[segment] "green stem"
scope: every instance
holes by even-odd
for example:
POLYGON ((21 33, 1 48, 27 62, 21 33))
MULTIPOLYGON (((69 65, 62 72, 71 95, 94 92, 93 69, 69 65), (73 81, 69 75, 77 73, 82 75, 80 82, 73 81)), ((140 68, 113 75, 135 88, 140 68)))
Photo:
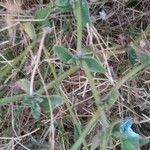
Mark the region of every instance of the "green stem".
POLYGON ((35 47, 37 41, 36 40, 34 41, 24 50, 23 51, 20 55, 15 58, 12 64, 12 66, 10 66, 10 65, 5 68, 6 69, 1 70, 0 77, 1 82, 5 76, 13 69, 11 68, 19 69, 15 66, 26 56, 27 56, 28 52, 35 47))
POLYGON ((145 68, 145 67, 149 66, 150 63, 142 63, 142 64, 137 66, 137 67, 134 68, 120 80, 114 87, 114 88, 111 89, 114 90, 118 90, 123 84, 124 83, 132 77, 134 76, 132 75, 134 75, 145 68))
MULTIPOLYGON (((80 135, 81 136, 82 135, 81 124, 78 120, 78 119, 75 114, 72 107, 70 106, 68 97, 66 95, 62 89, 60 87, 60 91, 63 96, 67 107, 71 116, 73 121, 73 125, 77 127, 78 132, 80 135)), ((87 144, 85 140, 84 139, 83 143, 86 150, 88 150, 87 144)))
POLYGON ((100 99, 100 94, 99 94, 95 85, 95 83, 93 79, 93 77, 90 72, 86 63, 83 61, 83 65, 85 73, 88 79, 88 81, 90 85, 93 95, 94 96, 97 107, 97 108, 101 110, 101 115, 100 120, 104 127, 107 128, 109 125, 107 119, 107 118, 103 109, 101 108, 99 107, 101 107, 100 104, 101 100, 100 99))
MULTIPOLYGON (((79 68, 79 66, 74 66, 72 67, 67 71, 59 77, 58 76, 57 80, 53 80, 52 82, 47 85, 46 86, 46 87, 48 91, 51 87, 52 88, 60 82, 66 78, 70 75, 77 71, 79 68)), ((19 100, 23 99, 24 96, 26 96, 26 94, 23 94, 14 96, 10 97, 7 97, 0 99, 0 106, 8 104, 14 102, 21 101, 19 100)), ((41 94, 45 92, 45 90, 46 89, 42 88, 41 89, 36 92, 36 93, 41 94)))
POLYGON ((72 147, 71 150, 77 150, 83 142, 86 136, 89 132, 91 129, 92 127, 93 129, 96 124, 97 120, 99 120, 101 114, 101 110, 99 108, 96 113, 94 115, 90 121, 87 125, 83 132, 77 141, 72 147))
POLYGON ((75 11, 76 15, 77 19, 76 17, 77 20, 77 55, 81 56, 82 54, 82 17, 81 4, 81 0, 76 0, 75 5, 76 9, 76 13, 75 11))
MULTIPOLYGON (((80 146, 88 133, 93 126, 94 128, 94 126, 99 119, 102 114, 101 115, 102 111, 101 109, 98 109, 92 118, 87 125, 82 134, 77 141, 72 147, 71 150, 76 150, 79 146, 80 148, 80 146)), ((136 67, 132 70, 124 77, 113 87, 111 91, 116 90, 117 90, 128 80, 134 75, 138 72, 142 70, 147 67, 148 67, 148 64, 144 64, 146 63, 142 64, 136 67)))

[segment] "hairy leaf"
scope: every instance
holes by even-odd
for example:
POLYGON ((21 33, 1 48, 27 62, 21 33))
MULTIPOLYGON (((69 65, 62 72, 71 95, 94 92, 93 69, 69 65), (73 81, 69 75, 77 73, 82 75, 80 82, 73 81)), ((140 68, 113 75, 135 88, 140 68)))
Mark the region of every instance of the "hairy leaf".
POLYGON ((64 62, 68 62, 69 64, 69 60, 70 61, 75 57, 72 55, 73 54, 69 52, 68 49, 65 48, 65 47, 57 45, 56 44, 53 48, 54 53, 58 56, 60 60, 64 62))
POLYGON ((105 70, 101 62, 99 62, 95 59, 90 57, 83 57, 82 60, 85 61, 86 65, 87 65, 89 70, 92 72, 96 72, 105 73, 105 70))
POLYGON ((40 105, 43 109, 45 112, 50 112, 51 108, 50 110, 50 105, 48 104, 52 104, 51 105, 52 110, 56 108, 57 107, 62 106, 60 105, 64 104, 64 102, 63 97, 57 95, 54 95, 50 96, 50 103, 47 97, 43 96, 42 95, 43 100, 41 104, 40 105))

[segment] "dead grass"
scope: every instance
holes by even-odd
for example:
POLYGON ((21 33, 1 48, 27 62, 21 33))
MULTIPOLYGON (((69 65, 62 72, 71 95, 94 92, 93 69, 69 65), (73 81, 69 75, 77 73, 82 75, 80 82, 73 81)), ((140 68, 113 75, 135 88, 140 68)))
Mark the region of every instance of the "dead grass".
MULTIPOLYGON (((89 53, 93 53, 102 60, 107 69, 108 74, 104 75, 94 74, 94 79, 96 83, 96 87, 103 97, 117 81, 125 75, 128 70, 132 68, 132 67, 127 58, 126 49, 130 42, 139 37, 150 23, 150 5, 148 0, 141 0, 133 2, 126 2, 117 0, 113 1, 109 1, 94 2, 90 2, 90 9, 94 27, 88 31, 90 32, 84 31, 83 44, 88 48, 89 53), (99 13, 102 9, 107 13, 107 20, 101 20, 99 13), (89 50, 93 48, 93 52, 89 50)), ((21 150, 28 149, 48 149, 49 144, 55 144, 53 148, 57 150, 65 149, 69 149, 74 142, 74 123, 67 106, 65 105, 56 109, 51 115, 43 113, 39 120, 36 120, 32 117, 29 109, 25 109, 19 113, 20 103, 15 102, 4 106, 0 106, 0 149, 4 149, 8 150, 13 149, 21 150), (50 136, 51 135, 55 136, 53 140, 50 136), (55 127, 53 129, 51 122, 55 127), (53 122, 50 121, 53 117, 53 122)), ((0 33, 0 53, 4 58, 0 57, 0 69, 4 68, 9 63, 11 64, 16 56, 26 48, 32 41, 24 31, 21 25, 22 21, 28 19, 33 21, 33 12, 47 3, 46 1, 37 1, 28 7, 16 0, 0 3, 0 33)), ((141 134, 148 137, 150 136, 150 70, 145 70, 140 72, 131 80, 122 85, 119 91, 120 95, 117 102, 115 104, 107 113, 107 117, 112 121, 119 119, 126 116, 131 116, 135 122, 134 128, 141 134)), ((38 71, 34 72, 35 89, 39 89, 39 87, 43 86, 39 72, 42 76, 45 85, 50 82, 55 78, 50 68, 49 63, 53 66, 55 72, 56 78, 69 68, 67 65, 63 65, 53 54, 51 50, 55 43, 60 43, 74 52, 76 48, 76 27, 74 18, 71 13, 61 14, 58 12, 54 12, 49 17, 50 24, 54 29, 53 33, 46 35, 45 44, 48 54, 48 59, 44 54, 40 54, 41 58, 39 61, 38 71)), ((61 84, 52 90, 47 92, 50 94, 57 93, 63 93, 66 97, 70 106, 74 113, 76 118, 81 124, 83 128, 94 114, 96 108, 90 86, 83 70, 78 71, 61 82, 61 84)), ((20 63, 13 67, 8 75, 1 79, 0 84, 0 96, 1 98, 23 93, 20 89, 13 88, 16 82, 23 78, 30 79, 33 71, 34 58, 37 54, 38 50, 38 46, 36 46, 29 55, 23 58, 20 63)), ((94 135, 101 130, 101 124, 99 123, 88 136, 86 140, 89 146, 90 146, 94 135)), ((114 141, 114 147, 109 149, 117 150, 118 141, 114 141)), ((37 28, 38 35, 42 34, 41 28, 37 28)), ((147 150, 150 148, 148 144, 143 150, 147 150)), ((149 40, 150 35, 143 35, 149 40)))

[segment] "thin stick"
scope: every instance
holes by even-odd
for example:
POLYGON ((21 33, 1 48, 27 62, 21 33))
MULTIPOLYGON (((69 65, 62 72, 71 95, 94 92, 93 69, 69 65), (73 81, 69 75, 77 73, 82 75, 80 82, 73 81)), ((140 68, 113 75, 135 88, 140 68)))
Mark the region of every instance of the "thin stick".
POLYGON ((33 85, 36 72, 36 71, 38 67, 38 63, 39 63, 42 51, 45 39, 47 33, 52 31, 52 29, 50 28, 43 28, 43 33, 42 38, 40 43, 38 52, 37 57, 34 68, 33 67, 33 72, 31 76, 30 91, 30 95, 33 95, 33 85))

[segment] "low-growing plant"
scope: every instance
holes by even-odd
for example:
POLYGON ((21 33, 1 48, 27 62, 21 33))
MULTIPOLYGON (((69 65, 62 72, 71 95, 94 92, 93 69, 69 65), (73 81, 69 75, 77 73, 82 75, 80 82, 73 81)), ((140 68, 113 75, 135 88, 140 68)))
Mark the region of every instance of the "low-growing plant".
MULTIPOLYGON (((62 44, 57 44, 53 45, 52 51, 58 58, 62 64, 71 67, 58 77, 57 76, 52 65, 50 67, 55 77, 53 81, 46 85, 43 84, 44 88, 40 88, 40 89, 36 91, 32 91, 34 82, 34 74, 33 76, 33 80, 29 81, 26 79, 22 80, 23 85, 25 94, 15 95, 10 97, 0 98, 0 105, 2 106, 14 102, 22 100, 20 106, 22 109, 26 108, 30 108, 32 116, 36 119, 40 118, 42 111, 45 113, 49 113, 53 114, 53 110, 57 107, 61 106, 65 104, 69 110, 70 115, 73 119, 74 129, 74 143, 70 149, 73 150, 81 149, 81 145, 83 144, 84 148, 88 149, 89 145, 87 143, 86 138, 93 127, 101 121, 102 128, 98 134, 94 137, 91 145, 91 149, 95 149, 100 147, 101 150, 105 150, 113 143, 113 139, 116 139, 120 141, 122 150, 137 150, 141 148, 139 147, 149 141, 133 131, 131 127, 132 123, 131 118, 124 118, 120 121, 111 122, 107 116, 107 111, 111 109, 114 104, 118 99, 120 95, 119 89, 125 82, 129 80, 139 72, 144 70, 148 68, 150 64, 150 52, 145 53, 137 48, 136 43, 137 41, 130 43, 127 49, 127 55, 132 67, 119 81, 115 83, 111 89, 103 96, 100 95, 95 82, 94 78, 94 74, 103 75, 108 74, 107 66, 103 65, 103 60, 101 60, 95 55, 85 52, 86 48, 82 42, 83 36, 83 31, 94 28, 93 27, 89 10, 89 5, 87 0, 56 0, 54 4, 55 8, 54 11, 59 10, 61 13, 72 12, 76 21, 76 39, 77 37, 76 49, 73 54, 67 47, 62 44), (92 116, 91 120, 87 124, 84 128, 79 121, 71 107, 70 102, 69 104, 68 99, 63 91, 60 87, 60 82, 64 79, 81 69, 83 70, 87 78, 92 91, 92 95, 95 99, 96 111, 92 116), (50 95, 48 90, 58 88, 58 93, 50 95)), ((10 72, 12 68, 16 68, 16 66, 20 61, 24 57, 31 51, 36 44, 39 37, 36 33, 35 27, 39 26, 43 28, 49 25, 47 17, 49 16, 50 7, 48 5, 42 8, 35 12, 35 19, 40 20, 34 23, 28 22, 22 23, 23 29, 33 42, 33 43, 16 58, 15 59, 11 66, 7 65, 2 71, 1 69, 0 77, 1 81, 10 72)), ((44 49, 44 38, 41 50, 44 49)), ((42 51, 39 54, 39 59, 40 59, 42 51)), ((35 71, 38 71, 38 68, 35 68, 35 71)), ((42 36, 46 37, 47 33, 42 36)), ((38 57, 36 62, 39 63, 38 57)), ((149 30, 149 28, 145 30, 149 30)))

